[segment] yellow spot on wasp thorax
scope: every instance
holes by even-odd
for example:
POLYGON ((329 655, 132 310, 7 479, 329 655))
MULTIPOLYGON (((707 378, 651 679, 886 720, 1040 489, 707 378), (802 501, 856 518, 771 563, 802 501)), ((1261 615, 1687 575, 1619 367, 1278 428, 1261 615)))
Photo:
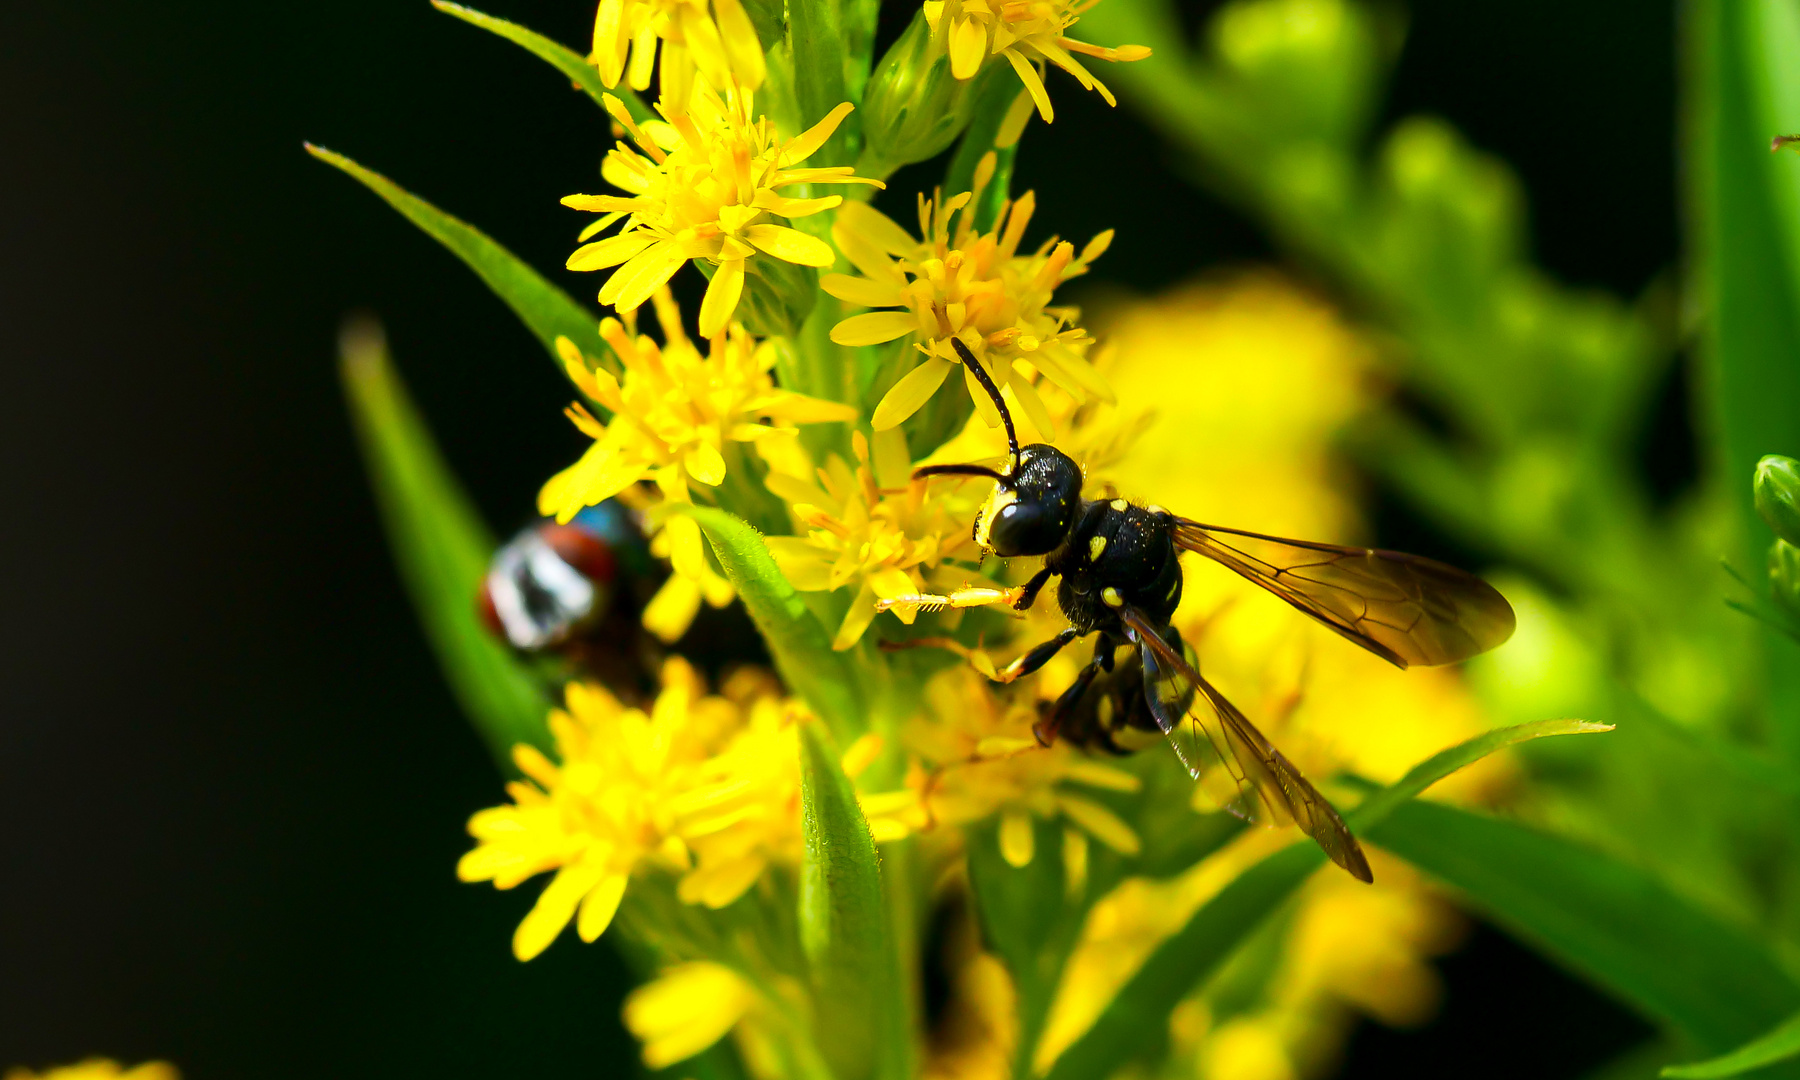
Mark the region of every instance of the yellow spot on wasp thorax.
POLYGON ((1180 589, 1182 581, 1178 575, 1172 584, 1166 598, 1168 600, 1173 600, 1180 589))
POLYGON ((1148 512, 1154 515, 1165 515, 1169 512, 1165 508, 1157 504, 1151 504, 1146 507, 1148 512))
POLYGON ((1089 553, 1090 561, 1094 561, 1099 559, 1107 544, 1107 537, 1096 535, 1090 539, 1089 548, 1089 553))
POLYGON ((1115 587, 1108 586, 1102 592, 1102 599, 1107 605, 1115 608, 1122 606, 1123 601, 1121 595, 1115 587))
POLYGON ((995 489, 976 518, 975 539, 981 549, 990 549, 991 545, 989 540, 992 524, 1002 510, 1017 501, 1017 491, 997 484, 995 489))
POLYGON ((1121 498, 1116 498, 1111 501, 1110 506, 1112 510, 1119 512, 1125 511, 1128 507, 1127 501, 1121 498))

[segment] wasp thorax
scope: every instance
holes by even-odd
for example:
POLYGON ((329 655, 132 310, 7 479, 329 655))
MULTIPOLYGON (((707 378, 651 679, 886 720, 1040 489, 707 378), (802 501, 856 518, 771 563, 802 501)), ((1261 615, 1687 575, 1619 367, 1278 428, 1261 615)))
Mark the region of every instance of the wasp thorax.
POLYGON ((999 483, 976 521, 975 540, 1001 557, 1046 555, 1061 545, 1072 527, 1082 485, 1082 471, 1072 459, 1048 444, 1034 444, 1024 448, 1009 480, 999 483))

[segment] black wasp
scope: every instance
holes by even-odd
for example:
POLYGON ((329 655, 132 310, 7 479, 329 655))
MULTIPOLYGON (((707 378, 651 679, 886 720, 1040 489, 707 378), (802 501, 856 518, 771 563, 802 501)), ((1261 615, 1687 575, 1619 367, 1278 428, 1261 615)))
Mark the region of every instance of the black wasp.
MULTIPOLYGON (((1290 540, 1190 521, 1157 506, 1138 506, 1121 499, 1083 499, 1083 472, 1073 459, 1046 443, 1019 446, 1010 413, 996 385, 963 343, 951 339, 965 366, 994 400, 1010 445, 1005 472, 977 464, 927 466, 914 471, 914 479, 936 475, 977 476, 995 480, 995 488, 973 523, 977 545, 1000 557, 1045 556, 1043 567, 1022 586, 1007 590, 968 588, 947 596, 921 595, 883 603, 927 609, 1003 602, 1028 610, 1051 577, 1061 577, 1056 599, 1070 626, 1000 670, 996 678, 1006 683, 1034 672, 1078 637, 1099 634, 1092 660, 1033 730, 1048 745, 1059 735, 1078 743, 1118 750, 1112 734, 1127 726, 1161 730, 1196 779, 1203 770, 1201 739, 1206 740, 1238 784, 1245 814, 1278 822, 1293 821, 1345 870, 1364 882, 1373 878, 1361 847, 1332 806, 1235 706, 1202 677, 1171 621, 1182 595, 1181 552, 1191 550, 1221 563, 1347 638, 1399 667, 1449 664, 1502 644, 1514 630, 1514 612, 1497 590, 1473 575, 1432 560, 1390 551, 1290 540), (1134 645, 1146 708, 1101 709, 1102 722, 1071 718, 1097 676, 1113 670, 1116 649, 1134 645)), ((1133 672, 1116 683, 1135 686, 1139 673, 1133 672)))

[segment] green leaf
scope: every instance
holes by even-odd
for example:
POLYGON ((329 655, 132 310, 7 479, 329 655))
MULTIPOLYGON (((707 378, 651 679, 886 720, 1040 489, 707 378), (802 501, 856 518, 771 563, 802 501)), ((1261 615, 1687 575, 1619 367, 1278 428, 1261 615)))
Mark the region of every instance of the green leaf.
POLYGON ((604 108, 603 95, 610 92, 621 99, 632 116, 640 122, 657 117, 628 85, 623 84, 609 91, 601 81, 597 69, 582 56, 565 46, 518 24, 445 0, 431 0, 434 7, 445 13, 495 34, 519 45, 545 61, 569 78, 576 88, 583 90, 596 103, 604 108))
POLYGON ((1796 1013, 1769 1032, 1725 1055, 1703 1062, 1662 1068, 1661 1076, 1689 1080, 1715 1080, 1736 1075, 1800 1055, 1800 1013, 1796 1013))
POLYGON ((800 874, 799 929, 801 944, 812 968, 816 1042, 840 1080, 879 1078, 897 1080, 910 1074, 910 1034, 893 934, 888 922, 876 848, 851 784, 839 765, 839 753, 827 732, 817 723, 801 727, 803 855, 800 874))
POLYGON ((1800 1007, 1800 989, 1763 945, 1675 895, 1645 872, 1569 842, 1516 824, 1436 804, 1417 803, 1398 808, 1371 836, 1375 842, 1463 892, 1471 903, 1499 923, 1647 1016, 1677 1029, 1704 1052, 1724 1052, 1762 1033, 1800 1007))
POLYGON ((545 723, 550 706, 533 675, 479 623, 474 600, 496 544, 439 453, 391 363, 381 329, 373 320, 348 323, 340 342, 341 373, 379 509, 405 585, 453 693, 506 772, 512 773, 511 748, 521 741, 548 750, 552 743, 545 723))
MULTIPOLYGON (((1769 152, 1770 137, 1800 125, 1800 18, 1786 0, 1699 0, 1693 6, 1689 124, 1693 214, 1705 311, 1703 360, 1714 424, 1722 439, 1717 479, 1736 498, 1743 541, 1734 562, 1759 566, 1770 535, 1755 513, 1749 476, 1763 454, 1800 450, 1800 343, 1800 157, 1769 152)), ((1790 759, 1800 760, 1800 662, 1794 645, 1771 632, 1766 634, 1777 743, 1790 759)))
MULTIPOLYGON (((1047 1075, 1050 1080, 1103 1080, 1131 1059, 1154 1049, 1149 1040, 1161 1041, 1171 1009, 1214 972, 1324 861, 1323 851, 1309 841, 1277 851, 1243 873, 1198 910, 1184 927, 1160 944, 1087 1031, 1061 1054, 1047 1075)), ((1447 775, 1506 746, 1538 737, 1604 731, 1609 727, 1572 720, 1550 720, 1495 730, 1443 751, 1410 770, 1400 782, 1367 798, 1347 819, 1354 830, 1366 830, 1384 821, 1402 804, 1447 775)))
POLYGON ((568 337, 586 354, 605 360, 616 373, 617 362, 598 334, 598 318, 502 246, 478 230, 406 191, 385 177, 338 153, 307 143, 307 152, 359 180, 463 261, 507 304, 546 349, 559 371, 565 370, 554 346, 558 337, 568 337))
POLYGON ((685 513, 698 521, 724 573, 736 589, 764 639, 784 680, 830 727, 834 735, 847 743, 865 727, 866 713, 851 666, 844 654, 833 650, 827 634, 780 571, 758 533, 738 517, 713 507, 667 504, 666 513, 685 513))

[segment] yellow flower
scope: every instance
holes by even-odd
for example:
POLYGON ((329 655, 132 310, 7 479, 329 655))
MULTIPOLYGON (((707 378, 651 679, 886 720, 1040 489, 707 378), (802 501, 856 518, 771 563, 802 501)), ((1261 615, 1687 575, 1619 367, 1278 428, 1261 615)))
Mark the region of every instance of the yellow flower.
MULTIPOLYGON (((854 419, 854 408, 777 389, 769 373, 775 359, 772 345, 757 343, 736 324, 712 339, 705 357, 683 331, 678 309, 666 288, 659 288, 653 298, 666 343, 662 346, 609 317, 600 330, 624 366, 621 380, 586 359, 568 339, 557 339, 567 372, 584 396, 614 413, 604 425, 579 403, 567 411, 573 423, 595 441, 577 462, 548 480, 539 493, 539 511, 564 523, 581 510, 647 481, 655 484, 665 502, 691 503, 690 481, 715 488, 727 477, 723 450, 731 443, 748 443, 793 432, 793 424, 854 419)), ((666 642, 677 639, 692 620, 702 598, 718 606, 731 600, 732 589, 706 562, 701 534, 692 519, 670 515, 653 541, 653 550, 670 558, 675 572, 646 609, 644 624, 666 642)))
POLYGON ((662 690, 649 714, 625 707, 598 685, 573 683, 566 688, 566 709, 550 713, 559 764, 527 745, 515 747, 515 762, 528 779, 507 785, 513 803, 477 812, 468 825, 479 844, 458 862, 458 876, 465 881, 491 880, 500 889, 511 888, 542 872, 556 872, 514 936, 514 954, 526 961, 542 952, 572 919, 582 940, 593 942, 611 924, 631 875, 661 871, 679 875, 678 893, 684 901, 720 908, 744 893, 771 860, 794 861, 799 848, 798 753, 793 733, 794 707, 766 701, 768 683, 743 702, 706 694, 701 679, 686 662, 674 656, 664 665, 662 690))
POLYGON ((179 1073, 173 1065, 158 1061, 148 1062, 128 1069, 113 1060, 102 1058, 90 1058, 75 1064, 50 1068, 40 1073, 21 1067, 10 1068, 4 1075, 4 1080, 179 1080, 179 1073))
POLYGON ((1046 60, 1076 77, 1085 89, 1097 90, 1109 105, 1116 105, 1116 98, 1070 54, 1080 53, 1111 61, 1136 61, 1152 55, 1149 47, 1134 45, 1106 48, 1068 38, 1065 33, 1096 0, 926 0, 923 11, 935 34, 947 33, 947 44, 953 76, 963 80, 972 79, 989 56, 1000 54, 1011 64, 1046 122, 1053 121, 1053 111, 1039 69, 1046 60))
MULTIPOLYGON (((808 528, 807 536, 765 538, 772 555, 794 589, 811 592, 854 586, 859 590, 834 637, 834 648, 847 649, 856 644, 876 616, 876 600, 922 592, 921 567, 936 566, 943 558, 973 547, 966 520, 975 507, 963 500, 927 499, 925 483, 910 480, 911 463, 900 431, 877 432, 872 461, 869 441, 859 432, 852 437, 858 463, 855 470, 834 455, 812 481, 796 474, 794 463, 773 466, 766 485, 791 505, 794 518, 808 528)), ((901 616, 911 623, 912 611, 901 616)))
MULTIPOLYGON (((1102 232, 1076 257, 1072 243, 1050 239, 1030 255, 1017 252, 1036 203, 1030 192, 1004 207, 993 230, 974 235, 969 212, 958 213, 980 192, 978 188, 945 201, 921 200, 919 218, 924 241, 917 241, 891 219, 863 203, 842 207, 832 231, 841 251, 863 276, 829 274, 820 280, 823 290, 848 303, 887 309, 851 316, 832 328, 832 341, 845 345, 871 345, 911 336, 924 359, 894 385, 877 407, 870 423, 878 431, 896 426, 924 405, 960 360, 951 339, 957 339, 979 360, 1023 415, 1048 436, 1054 428, 1031 379, 1037 371, 1076 398, 1112 399, 1112 390, 1084 358, 1091 340, 1073 322, 1079 315, 1074 309, 1048 307, 1054 288, 1080 273, 1111 244, 1112 231, 1102 232)), ((971 373, 964 374, 978 412, 995 426, 999 415, 971 373)))
POLYGON ((938 825, 961 826, 998 816, 1001 854, 1014 867, 1026 866, 1035 858, 1035 819, 1065 821, 1064 854, 1066 862, 1085 867, 1088 836, 1123 854, 1136 854, 1142 843, 1130 826, 1099 801, 1066 785, 1113 792, 1135 792, 1140 779, 1063 743, 1040 747, 1031 731, 1038 714, 1034 699, 1025 694, 1001 696, 978 672, 959 666, 938 674, 926 689, 927 713, 906 728, 906 745, 921 763, 908 777, 906 791, 865 796, 863 805, 883 839, 938 825))
POLYGON ((841 195, 795 199, 779 192, 794 185, 862 183, 883 186, 879 181, 853 176, 851 167, 796 168, 821 147, 853 107, 846 101, 798 138, 781 140, 768 117, 753 119, 753 92, 735 87, 721 94, 700 82, 685 112, 670 107, 668 98, 658 106, 666 121, 638 125, 613 96, 605 97, 608 109, 642 150, 641 155, 621 140, 605 159, 601 171, 606 180, 628 195, 572 195, 562 200, 564 205, 607 215, 583 234, 584 238, 624 218, 621 232, 577 249, 566 262, 569 270, 586 271, 617 267, 599 292, 599 301, 627 313, 647 301, 687 260, 704 260, 716 267, 702 303, 698 327, 708 339, 723 331, 739 304, 748 262, 768 257, 808 267, 830 267, 836 255, 825 241, 777 222, 812 215, 840 205, 841 195))
POLYGON ((766 73, 762 48, 753 25, 739 0, 711 0, 710 9, 707 0, 600 0, 594 25, 592 61, 608 89, 616 86, 629 67, 629 84, 638 91, 648 90, 659 39, 662 43, 661 97, 666 101, 687 102, 696 69, 713 86, 727 86, 734 80, 752 90, 760 87, 766 73))
POLYGON ((756 994, 744 978, 729 968, 713 962, 697 961, 673 966, 629 994, 622 1009, 625 1026, 643 1043, 642 1056, 646 1067, 661 1070, 705 1051, 730 1031, 743 1019, 756 1002, 756 994))

